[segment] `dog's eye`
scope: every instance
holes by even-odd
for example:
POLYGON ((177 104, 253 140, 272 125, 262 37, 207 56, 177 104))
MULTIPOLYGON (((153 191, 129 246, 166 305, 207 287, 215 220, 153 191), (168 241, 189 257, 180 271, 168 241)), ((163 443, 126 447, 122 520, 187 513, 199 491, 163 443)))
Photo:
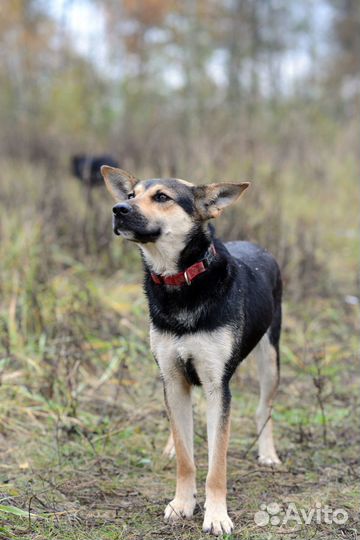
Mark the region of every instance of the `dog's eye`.
POLYGON ((128 199, 136 198, 135 197, 135 193, 133 192, 128 194, 128 199))
POLYGON ((162 203, 167 201, 171 198, 164 193, 160 192, 155 194, 154 199, 157 203, 158 202, 162 203))

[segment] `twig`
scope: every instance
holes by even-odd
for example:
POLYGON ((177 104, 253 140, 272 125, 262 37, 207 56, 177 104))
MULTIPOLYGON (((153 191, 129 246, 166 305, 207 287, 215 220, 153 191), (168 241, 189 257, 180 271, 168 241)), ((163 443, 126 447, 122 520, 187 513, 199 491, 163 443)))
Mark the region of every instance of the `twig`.
POLYGON ((253 440, 245 451, 243 455, 243 458, 246 458, 249 452, 257 442, 259 439, 267 424, 270 420, 272 415, 272 411, 271 409, 268 417, 264 423, 261 429, 257 435, 253 440))
POLYGON ((324 403, 323 389, 324 387, 324 378, 321 372, 321 359, 325 353, 324 352, 320 353, 314 353, 314 360, 317 372, 317 376, 313 375, 313 383, 316 389, 316 398, 321 412, 323 432, 322 434, 323 440, 324 445, 327 445, 327 422, 324 403))

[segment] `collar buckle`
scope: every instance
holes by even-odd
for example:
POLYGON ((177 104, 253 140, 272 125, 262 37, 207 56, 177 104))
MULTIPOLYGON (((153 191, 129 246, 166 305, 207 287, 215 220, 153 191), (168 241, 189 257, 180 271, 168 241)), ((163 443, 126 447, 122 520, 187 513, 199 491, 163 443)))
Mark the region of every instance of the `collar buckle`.
POLYGON ((184 275, 185 280, 188 286, 192 285, 191 284, 191 281, 188 275, 188 274, 187 270, 185 270, 183 275, 184 275))

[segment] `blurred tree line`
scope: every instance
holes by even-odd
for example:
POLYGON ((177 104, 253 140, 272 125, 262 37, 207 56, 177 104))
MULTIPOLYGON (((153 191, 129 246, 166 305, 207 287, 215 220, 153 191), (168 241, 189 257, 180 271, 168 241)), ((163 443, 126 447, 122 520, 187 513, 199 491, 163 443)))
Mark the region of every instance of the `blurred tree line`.
POLYGON ((265 157, 276 171, 285 159, 293 142, 301 161, 306 140, 310 145, 314 127, 326 131, 325 136, 331 136, 332 126, 323 127, 333 120, 335 128, 351 121, 359 104, 360 85, 360 3, 356 0, 196 0, 80 0, 54 1, 60 8, 60 15, 55 17, 45 0, 1 0, 0 12, 0 151, 3 155, 57 162, 66 159, 71 151, 112 151, 120 160, 137 167, 147 167, 157 174, 190 175, 192 169, 197 167, 211 175, 225 167, 230 160, 245 162, 247 174, 255 175, 258 162, 265 157), (80 53, 74 45, 66 21, 75 4, 89 4, 104 22, 104 30, 87 54, 80 53), (99 44, 106 49, 106 58, 99 62, 96 49, 99 44))

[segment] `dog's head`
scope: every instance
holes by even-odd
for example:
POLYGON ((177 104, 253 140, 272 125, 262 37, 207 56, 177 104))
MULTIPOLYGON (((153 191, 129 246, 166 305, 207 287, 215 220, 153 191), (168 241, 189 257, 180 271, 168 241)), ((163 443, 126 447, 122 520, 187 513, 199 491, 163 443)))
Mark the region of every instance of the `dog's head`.
POLYGON ((162 237, 177 233, 181 230, 184 235, 188 234, 194 225, 212 218, 218 217, 225 207, 236 201, 248 186, 250 182, 234 183, 219 183, 200 186, 196 186, 186 181, 178 179, 152 179, 141 181, 131 174, 120 169, 104 165, 100 168, 107 187, 118 203, 113 207, 113 226, 115 234, 121 235, 130 240, 140 243, 156 242, 162 237))
POLYGON ((208 220, 219 216, 225 207, 236 201, 248 186, 250 182, 236 183, 219 183, 200 186, 196 186, 186 181, 178 179, 152 179, 141 181, 131 174, 122 170, 104 165, 101 171, 108 189, 118 203, 113 208, 113 229, 116 235, 121 235, 127 239, 138 243, 148 251, 153 245, 169 254, 169 248, 179 253, 191 235, 192 230, 208 220))

